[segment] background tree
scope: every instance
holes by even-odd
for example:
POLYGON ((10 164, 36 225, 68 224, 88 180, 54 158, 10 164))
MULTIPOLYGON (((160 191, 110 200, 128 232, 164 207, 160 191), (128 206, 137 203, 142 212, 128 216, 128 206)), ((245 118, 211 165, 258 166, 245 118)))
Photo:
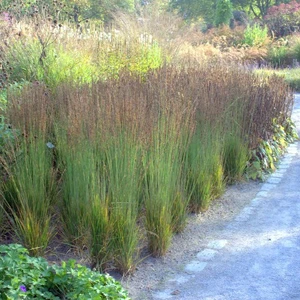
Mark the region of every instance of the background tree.
POLYGON ((212 24, 213 23, 215 19, 215 15, 217 0, 171 0, 169 6, 170 4, 170 8, 175 10, 182 16, 186 19, 191 19, 189 20, 197 19, 201 17, 208 23, 212 24))
MULTIPOLYGON (((207 23, 211 23, 215 20, 216 16, 217 0, 170 0, 170 8, 174 9, 181 15, 186 19, 196 19, 202 17, 207 23)), ((273 5, 278 5, 282 3, 288 3, 292 0, 231 0, 232 5, 233 9, 240 10, 247 12, 247 14, 257 18, 262 18, 266 15, 269 8, 273 5)))
POLYGON ((290 0, 232 0, 232 3, 235 8, 244 10, 248 12, 248 14, 252 14, 254 17, 259 18, 263 18, 267 13, 269 8, 274 5, 278 5, 282 3, 288 3, 292 1, 290 0))
POLYGON ((216 26, 224 25, 228 25, 230 24, 230 20, 233 18, 232 7, 230 0, 218 0, 216 8, 215 23, 216 26))
POLYGON ((96 19, 107 22, 112 18, 112 14, 117 10, 122 10, 126 12, 133 12, 135 8, 135 0, 32 0, 28 1, 24 0, 4 0, 0 2, 0 12, 6 11, 13 15, 14 17, 31 16, 35 14, 41 14, 45 17, 50 17, 59 21, 68 19, 78 24, 89 19, 96 19))

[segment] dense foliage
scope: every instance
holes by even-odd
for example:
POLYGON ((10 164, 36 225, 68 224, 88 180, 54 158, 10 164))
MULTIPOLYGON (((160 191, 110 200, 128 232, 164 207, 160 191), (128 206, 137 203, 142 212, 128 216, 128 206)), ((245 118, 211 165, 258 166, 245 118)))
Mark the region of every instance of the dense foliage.
POLYGON ((20 19, 21 17, 28 16, 34 17, 37 15, 41 15, 45 18, 50 18, 54 21, 59 22, 69 20, 79 25, 87 20, 96 19, 106 22, 111 20, 113 13, 117 10, 122 10, 128 12, 133 12, 135 9, 135 0, 112 0, 99 2, 94 0, 75 0, 71 1, 61 0, 34 0, 30 1, 16 0, 3 0, 0 4, 0 12, 6 12, 12 17, 20 19))
POLYGON ((30 257, 27 250, 18 244, 0 245, 0 298, 4 300, 15 299, 70 299, 68 300, 77 299, 112 299, 110 300, 119 299, 129 300, 127 294, 118 282, 108 275, 100 274, 76 263, 72 259, 67 262, 63 262, 61 266, 55 265, 49 265, 45 259, 41 258, 30 257))
MULTIPOLYGON (((216 9, 218 1, 216 0, 171 0, 170 5, 173 9, 177 9, 182 16, 187 19, 195 19, 201 17, 206 21, 212 23, 218 13, 216 9)), ((230 0, 234 10, 242 10, 247 12, 247 14, 256 18, 262 18, 267 14, 270 7, 274 5, 278 5, 284 3, 292 2, 294 1, 282 0, 230 0)))
POLYGON ((215 22, 214 22, 216 26, 225 25, 229 25, 230 23, 230 21, 233 17, 232 10, 232 6, 230 0, 220 0, 217 2, 216 9, 215 22))
POLYGON ((299 22, 300 10, 300 4, 294 0, 289 3, 285 4, 283 3, 277 6, 273 6, 268 9, 267 13, 264 18, 265 22, 272 33, 277 37, 281 37, 289 35, 295 32, 299 31, 300 21, 299 22))

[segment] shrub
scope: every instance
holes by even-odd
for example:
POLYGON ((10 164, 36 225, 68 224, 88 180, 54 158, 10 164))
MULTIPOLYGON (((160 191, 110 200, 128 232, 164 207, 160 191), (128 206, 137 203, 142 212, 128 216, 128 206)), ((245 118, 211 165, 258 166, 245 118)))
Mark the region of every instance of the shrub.
POLYGON ((263 29, 258 23, 257 25, 256 23, 251 26, 249 24, 245 30, 244 34, 244 38, 243 42, 245 45, 252 46, 263 46, 267 44, 268 42, 268 29, 267 27, 263 27, 263 29))
POLYGON ((244 29, 246 29, 242 26, 238 26, 233 29, 226 25, 223 26, 218 26, 220 27, 210 29, 201 39, 203 46, 210 44, 217 48, 217 49, 214 50, 220 49, 226 51, 226 48, 228 51, 228 47, 235 47, 241 44, 244 37, 244 29))
POLYGON ((7 50, 7 59, 10 63, 10 67, 11 69, 9 78, 11 82, 15 81, 19 82, 23 80, 44 82, 48 86, 53 88, 63 82, 75 82, 76 84, 89 83, 95 78, 97 78, 97 71, 96 66, 92 64, 90 52, 85 51, 73 50, 67 49, 55 41, 55 44, 44 45, 38 40, 33 38, 29 38, 25 41, 21 39, 13 42, 13 47, 9 47, 7 50))
POLYGON ((290 52, 289 48, 285 45, 272 45, 268 50, 268 54, 267 58, 271 65, 275 67, 281 67, 285 66, 289 64, 291 60, 290 56, 290 52))
POLYGON ((264 18, 264 22, 268 27, 270 32, 276 37, 281 37, 289 35, 294 32, 298 31, 300 23, 299 24, 300 4, 296 1, 292 1, 288 3, 282 3, 277 6, 271 6, 268 11, 264 18))
POLYGON ((96 299, 129 299, 126 292, 117 281, 108 275, 101 274, 94 272, 87 268, 78 264, 71 260, 67 262, 63 262, 61 266, 54 265, 50 266, 44 258, 33 258, 28 255, 28 251, 20 245, 16 244, 0 245, 0 285, 1 299, 61 299, 96 299))
POLYGON ((299 65, 300 59, 300 36, 297 34, 293 34, 295 35, 292 35, 289 41, 290 51, 290 55, 292 59, 296 59, 296 60, 299 65))

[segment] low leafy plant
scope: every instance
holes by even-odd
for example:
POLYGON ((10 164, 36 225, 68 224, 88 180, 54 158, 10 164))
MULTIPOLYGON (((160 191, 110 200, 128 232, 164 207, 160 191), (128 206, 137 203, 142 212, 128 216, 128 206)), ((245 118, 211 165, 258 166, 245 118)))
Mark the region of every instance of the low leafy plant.
POLYGON ((4 89, 0 89, 0 117, 3 114, 6 109, 7 101, 7 93, 6 89, 2 88, 4 89))
POLYGON ((292 143, 299 139, 298 132, 297 134, 297 129, 294 122, 290 119, 292 118, 286 118, 286 119, 282 124, 283 127, 285 132, 285 138, 286 142, 291 143, 292 143))
POLYGON ((278 122, 277 118, 273 120, 273 135, 271 139, 266 141, 262 140, 256 149, 252 150, 251 157, 248 163, 246 170, 246 176, 252 179, 259 179, 264 180, 268 174, 276 170, 276 165, 280 158, 284 153, 286 147, 291 143, 298 139, 298 133, 297 135, 295 124, 288 117, 281 126, 278 122))
POLYGON ((119 299, 129 300, 127 293, 118 282, 108 275, 95 272, 83 266, 76 264, 74 260, 70 260, 67 262, 63 262, 61 266, 51 265, 43 258, 30 257, 27 250, 20 245, 16 244, 0 245, 0 299, 6 300, 11 299, 46 299, 50 300, 61 299, 73 300, 78 299, 93 299, 97 300, 108 299, 112 300, 119 299))
POLYGON ((3 150, 4 146, 8 144, 9 143, 13 143, 13 142, 18 135, 18 130, 13 129, 11 125, 7 124, 4 117, 0 117, 0 154, 3 150))
POLYGON ((256 149, 252 151, 252 156, 250 161, 246 170, 246 176, 252 179, 259 179, 264 180, 268 174, 276 170, 275 162, 279 159, 279 153, 283 154, 281 153, 277 147, 279 145, 275 145, 270 141, 262 141, 256 149))

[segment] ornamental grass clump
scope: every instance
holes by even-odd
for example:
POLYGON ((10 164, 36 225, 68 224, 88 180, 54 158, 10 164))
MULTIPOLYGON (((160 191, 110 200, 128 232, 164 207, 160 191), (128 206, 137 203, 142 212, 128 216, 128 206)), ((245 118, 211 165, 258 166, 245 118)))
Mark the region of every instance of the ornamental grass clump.
MULTIPOLYGON (((89 219, 88 223, 89 227, 90 237, 89 243, 88 245, 92 263, 93 267, 101 271, 104 271, 106 267, 108 262, 113 256, 110 251, 111 247, 111 242, 112 226, 109 214, 109 208, 108 201, 106 197, 105 183, 105 179, 103 177, 101 181, 98 181, 101 190, 95 193, 94 197, 91 200, 91 205, 89 219)), ((95 187, 96 191, 99 188, 95 187)))
POLYGON ((138 141, 129 133, 123 132, 119 132, 107 141, 107 146, 104 146, 105 156, 105 167, 107 178, 108 193, 107 197, 110 204, 110 220, 112 228, 111 236, 112 242, 112 250, 114 254, 114 259, 117 267, 122 273, 126 273, 134 271, 138 257, 138 245, 140 237, 140 230, 137 224, 137 220, 139 211, 139 200, 141 196, 142 173, 141 162, 141 148, 138 141))
POLYGON ((5 164, 5 170, 9 179, 3 183, 4 199, 4 203, 9 219, 18 238, 29 250, 31 254, 38 255, 43 254, 49 242, 52 232, 50 222, 53 215, 52 205, 56 195, 55 170, 52 165, 53 151, 47 147, 47 139, 30 135, 27 137, 20 137, 17 141, 16 146, 11 147, 7 153, 5 164))
POLYGON ((9 142, 4 145, 1 157, 1 164, 4 169, 6 179, 2 184, 2 191, 4 195, 4 205, 7 215, 18 238, 23 244, 27 246, 30 252, 35 255, 43 253, 48 244, 52 230, 50 226, 50 222, 53 215, 53 205, 57 197, 56 190, 56 169, 53 164, 54 150, 46 146, 51 141, 48 139, 51 126, 51 107, 46 88, 42 85, 36 87, 28 84, 23 86, 18 92, 8 90, 9 101, 6 116, 15 132, 14 138, 9 142))
POLYGON ((228 183, 233 183, 233 182, 241 180, 250 157, 250 153, 249 149, 248 144, 243 137, 241 137, 239 131, 234 133, 227 133, 224 139, 224 148, 223 152, 224 160, 224 170, 226 178, 228 183))
MULTIPOLYGON (((178 173, 176 180, 178 184, 176 194, 173 199, 172 204, 172 230, 174 234, 179 233, 183 231, 186 225, 188 214, 188 208, 191 198, 190 200, 191 195, 187 189, 185 178, 185 165, 187 157, 187 152, 189 145, 191 137, 191 131, 189 127, 189 120, 184 120, 184 123, 182 122, 179 123, 181 127, 180 133, 177 137, 178 147, 178 151, 174 157, 173 155, 175 165, 173 171, 178 173)), ((174 130, 177 131, 177 130, 175 126, 174 130)), ((184 119, 184 116, 180 116, 184 119)))
POLYGON ((163 115, 158 121, 157 126, 153 128, 151 145, 143 157, 143 162, 145 170, 145 216, 149 250, 155 256, 160 256, 165 254, 171 241, 172 234, 174 229, 181 225, 182 214, 186 214, 185 206, 187 205, 182 198, 182 192, 181 173, 182 169, 181 154, 181 146, 178 142, 179 136, 172 118, 163 115), (180 220, 180 223, 176 220, 180 220))
POLYGON ((88 214, 87 228, 89 237, 87 246, 90 254, 91 261, 93 268, 102 271, 106 269, 108 263, 114 256, 112 253, 112 224, 110 214, 110 204, 107 193, 108 191, 108 183, 107 174, 104 162, 105 158, 104 150, 101 144, 94 144, 88 148, 92 151, 92 158, 93 164, 90 170, 91 175, 89 189, 89 202, 86 211, 88 214))
POLYGON ((224 178, 222 164, 222 142, 219 128, 203 122, 202 124, 197 127, 191 141, 188 151, 188 158, 186 167, 187 183, 188 190, 191 196, 190 203, 190 211, 198 213, 207 210, 212 199, 219 195, 224 188, 224 178))
POLYGON ((97 174, 95 170, 93 155, 93 149, 87 141, 81 140, 76 144, 72 146, 72 142, 68 140, 65 134, 57 133, 57 137, 56 141, 59 158, 59 168, 62 173, 62 195, 60 203, 59 201, 60 213, 63 226, 63 231, 69 243, 75 246, 82 247, 87 244, 88 222, 91 194, 91 182, 97 174))
POLYGON ((127 291, 122 288, 121 284, 108 274, 101 274, 81 265, 77 264, 74 260, 69 260, 60 264, 62 265, 49 264, 43 257, 29 257, 27 249, 18 244, 0 245, 0 276, 2 281, 0 285, 0 293, 3 299, 53 299, 107 299, 111 300, 116 299, 130 300, 127 291))
POLYGON ((249 142, 248 138, 249 134, 248 132, 250 124, 245 124, 245 111, 246 107, 245 103, 238 98, 232 102, 224 112, 223 126, 224 124, 223 137, 223 157, 224 171, 227 183, 232 183, 241 180, 245 170, 247 163, 250 159, 249 142))

